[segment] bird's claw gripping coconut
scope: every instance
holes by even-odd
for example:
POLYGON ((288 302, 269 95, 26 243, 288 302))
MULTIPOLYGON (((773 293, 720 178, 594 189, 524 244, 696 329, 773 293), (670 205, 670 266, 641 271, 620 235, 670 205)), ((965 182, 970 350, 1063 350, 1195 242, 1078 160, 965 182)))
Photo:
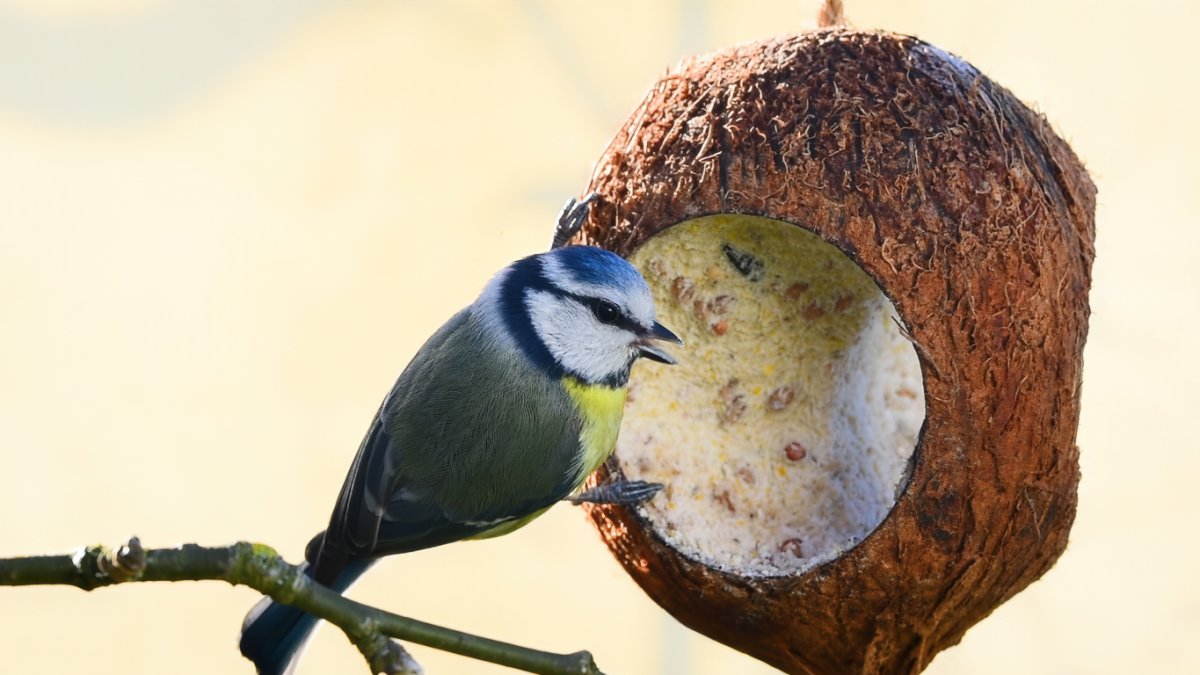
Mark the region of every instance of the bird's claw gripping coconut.
POLYGON ((590 193, 581 200, 569 199, 564 205, 559 214, 552 243, 551 250, 560 248, 579 231, 588 215, 591 203, 599 198, 598 193, 590 193))
POLYGON ((583 503, 632 505, 642 503, 654 497, 665 486, 661 483, 656 483, 636 480, 634 481, 617 481, 605 483, 587 490, 573 497, 568 498, 571 503, 578 505, 583 503))

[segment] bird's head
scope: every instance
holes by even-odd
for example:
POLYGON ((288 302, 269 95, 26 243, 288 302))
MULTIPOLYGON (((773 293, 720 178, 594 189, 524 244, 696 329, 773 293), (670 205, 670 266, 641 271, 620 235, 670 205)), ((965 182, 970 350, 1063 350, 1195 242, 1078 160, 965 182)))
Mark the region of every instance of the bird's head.
POLYGON ((657 322, 654 302, 645 280, 633 266, 619 256, 599 248, 584 246, 568 246, 519 260, 498 274, 489 284, 478 302, 495 330, 507 336, 537 365, 559 375, 570 375, 586 383, 625 386, 633 362, 640 356, 671 365, 676 360, 655 343, 661 341, 682 342, 675 334, 657 322))

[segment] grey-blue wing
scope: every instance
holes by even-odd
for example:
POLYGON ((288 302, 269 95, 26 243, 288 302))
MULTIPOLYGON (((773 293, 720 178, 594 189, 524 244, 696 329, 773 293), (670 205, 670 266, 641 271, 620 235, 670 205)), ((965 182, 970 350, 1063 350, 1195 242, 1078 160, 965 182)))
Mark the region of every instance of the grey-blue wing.
POLYGON ((526 516, 559 501, 575 486, 580 423, 577 411, 559 383, 533 368, 515 351, 488 338, 467 309, 453 318, 425 344, 399 378, 368 431, 351 468, 316 556, 310 555, 322 578, 350 557, 374 556, 429 548, 485 531, 502 522, 526 516))

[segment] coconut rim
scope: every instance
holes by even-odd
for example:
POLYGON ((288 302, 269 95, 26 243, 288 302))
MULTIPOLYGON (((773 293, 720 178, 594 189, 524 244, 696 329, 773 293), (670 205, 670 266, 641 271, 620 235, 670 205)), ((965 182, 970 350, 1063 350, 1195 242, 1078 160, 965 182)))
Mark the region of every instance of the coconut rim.
MULTIPOLYGON (((871 279, 879 291, 896 309, 904 337, 912 344, 920 366, 922 393, 925 403, 925 412, 907 465, 910 469, 896 497, 881 520, 859 541, 832 558, 798 571, 775 573, 738 574, 735 570, 709 564, 679 549, 664 539, 643 505, 586 505, 588 509, 613 510, 621 512, 620 520, 634 519, 658 549, 671 552, 677 557, 708 572, 742 584, 765 583, 786 579, 801 579, 809 575, 821 576, 843 561, 870 547, 879 534, 889 527, 898 506, 909 498, 909 489, 924 466, 924 439, 931 415, 930 379, 932 363, 912 332, 912 327, 901 304, 897 302, 874 269, 868 266, 852 251, 847 250, 842 240, 830 236, 823 231, 799 224, 791 219, 762 211, 748 210, 743 211, 718 209, 689 213, 685 218, 660 226, 655 222, 640 220, 635 236, 615 247, 617 253, 626 259, 653 238, 684 222, 706 217, 724 215, 753 216, 782 222, 810 233, 836 249, 871 279)), ((615 452, 588 482, 593 484, 626 479, 620 460, 615 452)), ((580 243, 581 234, 577 234, 570 243, 580 243)))

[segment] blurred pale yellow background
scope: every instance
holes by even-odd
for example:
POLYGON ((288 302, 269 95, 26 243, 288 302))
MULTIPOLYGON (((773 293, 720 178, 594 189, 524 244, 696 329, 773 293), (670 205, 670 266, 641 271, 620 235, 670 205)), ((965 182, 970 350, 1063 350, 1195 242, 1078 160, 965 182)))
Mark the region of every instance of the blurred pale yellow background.
MULTIPOLYGON (((652 81, 684 54, 813 26, 817 2, 714 0, 584 3, 343 0, 0 0, 0 556, 60 551, 137 534, 150 545, 261 539, 297 560, 308 537, 323 526, 346 467, 377 403, 419 343, 509 260, 546 247, 558 205, 584 187, 592 162, 652 81)), ((1086 354, 1079 514, 1069 549, 1056 568, 936 659, 930 673, 1200 673, 1200 553, 1195 496, 1200 379, 1194 348, 1200 303, 1200 175, 1195 40, 1200 14, 1195 1, 849 1, 852 23, 915 34, 963 56, 1047 114, 1089 166, 1100 189, 1092 326, 1086 354)), ((391 558, 354 589, 353 596, 395 611, 510 641, 560 651, 588 648, 610 674, 771 673, 768 668, 677 626, 625 577, 578 510, 564 506, 515 536, 391 558)), ((0 589, 0 673, 248 673, 234 642, 254 592, 207 583, 133 586, 92 593, 56 588, 0 589)), ((324 629, 311 648, 302 673, 365 672, 358 655, 337 631, 324 629)), ((498 673, 504 669, 416 647, 413 651, 430 673, 498 673)))

